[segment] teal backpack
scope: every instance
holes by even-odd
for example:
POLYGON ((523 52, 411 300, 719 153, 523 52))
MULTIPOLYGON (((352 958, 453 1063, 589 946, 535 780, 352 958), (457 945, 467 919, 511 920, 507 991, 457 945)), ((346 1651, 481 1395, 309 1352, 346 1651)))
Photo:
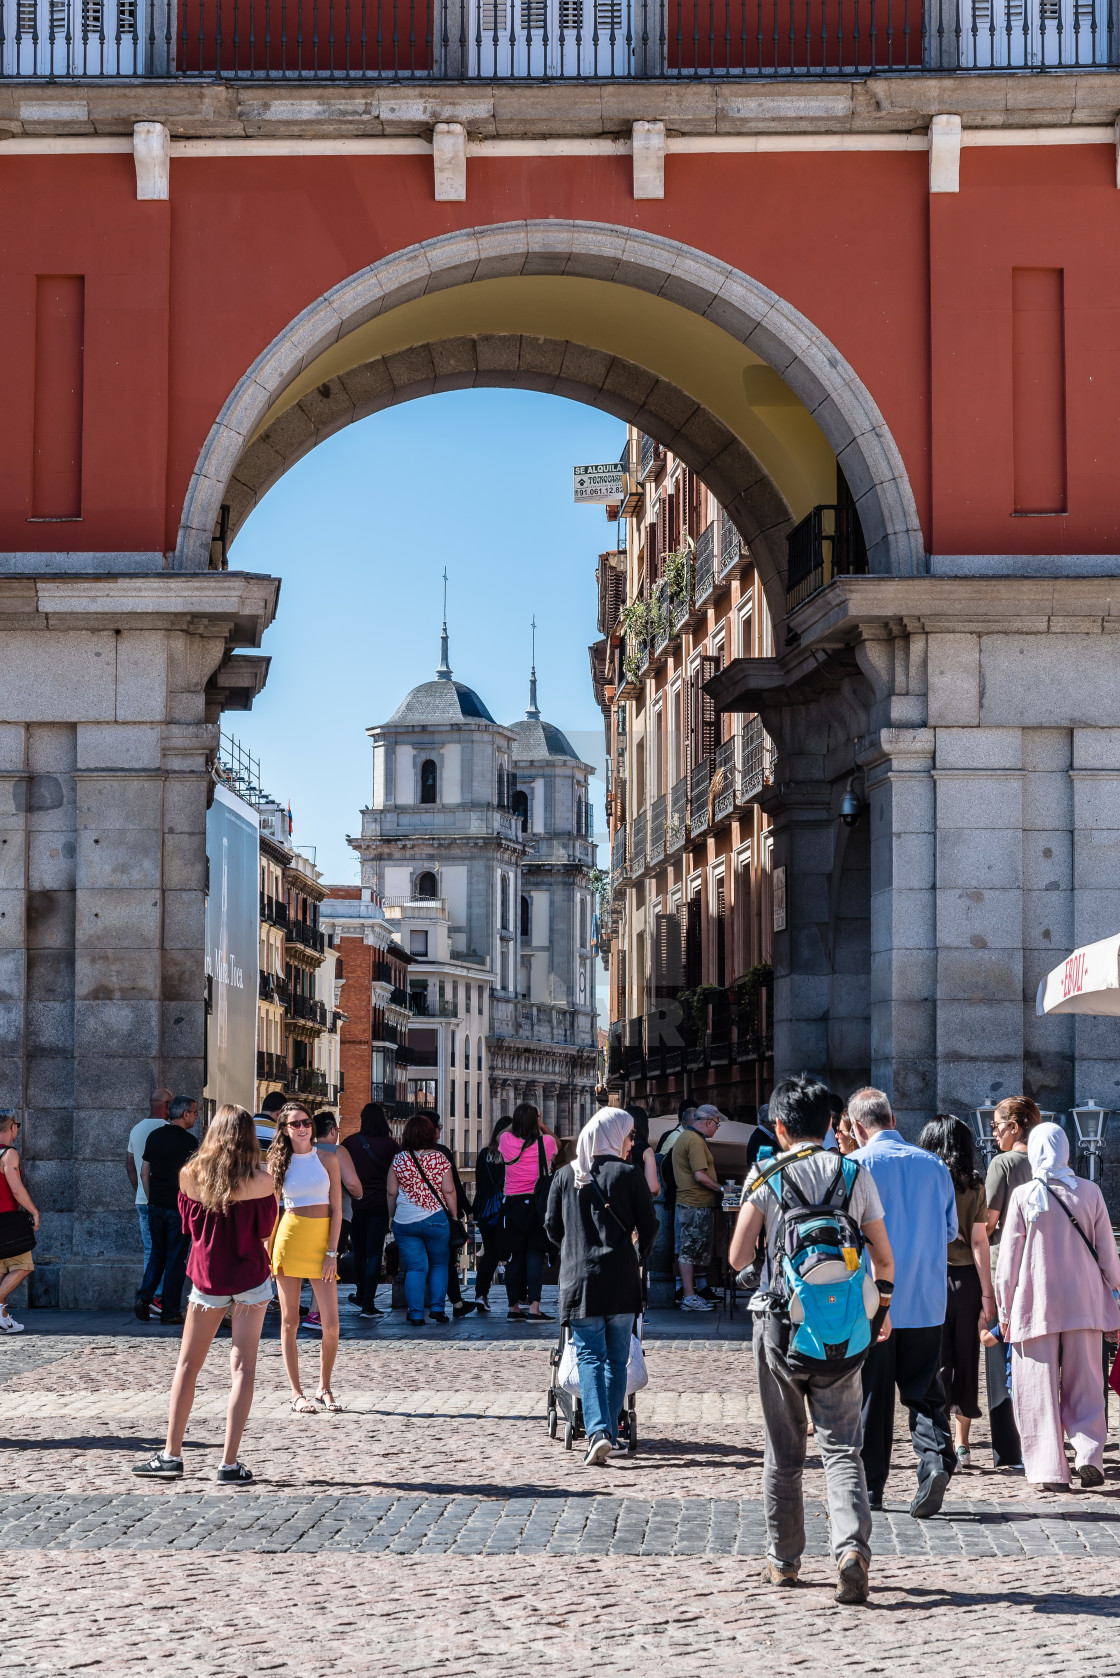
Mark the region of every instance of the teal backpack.
POLYGON ((879 1295, 868 1269, 863 1235, 847 1210, 859 1167, 857 1161, 837 1155, 836 1171, 821 1200, 811 1203, 782 1168, 795 1161, 787 1159, 761 1176, 778 1198, 783 1215, 771 1295, 790 1328, 787 1362, 795 1373, 842 1373, 861 1365, 871 1345, 871 1321, 879 1307, 879 1295))

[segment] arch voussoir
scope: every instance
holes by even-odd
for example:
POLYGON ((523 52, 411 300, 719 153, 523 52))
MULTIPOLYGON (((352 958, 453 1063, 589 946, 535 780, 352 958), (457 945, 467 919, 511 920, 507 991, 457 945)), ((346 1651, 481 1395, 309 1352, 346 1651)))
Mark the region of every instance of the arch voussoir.
POLYGON ((750 452, 689 395, 648 369, 567 340, 485 334, 407 350, 331 379, 330 394, 303 398, 277 417, 257 443, 250 442, 269 408, 324 351, 376 317, 426 294, 496 277, 549 274, 598 279, 652 293, 715 324, 760 356, 808 406, 840 461, 867 526, 875 567, 911 575, 923 563, 923 543, 914 499, 900 453, 872 396, 836 347, 780 295, 720 259, 652 233, 605 224, 558 220, 521 222, 449 233, 380 259, 311 304, 256 358, 214 421, 185 498, 176 557, 180 569, 204 569, 209 562, 210 539, 223 499, 238 504, 237 523, 292 461, 347 422, 429 390, 513 383, 573 396, 631 420, 705 476, 748 541, 773 546, 790 523, 789 510, 750 452))

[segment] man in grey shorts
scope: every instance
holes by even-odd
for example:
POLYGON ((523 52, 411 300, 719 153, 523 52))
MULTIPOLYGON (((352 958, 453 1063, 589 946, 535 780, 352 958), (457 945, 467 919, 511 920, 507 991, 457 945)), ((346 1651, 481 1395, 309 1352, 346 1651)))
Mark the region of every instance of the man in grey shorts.
POLYGON ((675 1242, 682 1283, 682 1309, 690 1311, 711 1311, 714 1305, 696 1293, 695 1274, 698 1269, 706 1272, 712 1254, 715 1229, 715 1209, 720 1203, 721 1193, 712 1154, 708 1145, 720 1126, 723 1116, 716 1107, 707 1104, 699 1106, 690 1122, 683 1126, 672 1148, 672 1164, 676 1187, 675 1242))

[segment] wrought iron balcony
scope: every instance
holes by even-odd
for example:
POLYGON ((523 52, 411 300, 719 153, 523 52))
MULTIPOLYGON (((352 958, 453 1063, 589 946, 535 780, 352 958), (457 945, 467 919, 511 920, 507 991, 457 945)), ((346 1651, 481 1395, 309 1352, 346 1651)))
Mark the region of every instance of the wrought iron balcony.
POLYGON ((650 809, 647 849, 647 865, 651 867, 661 861, 666 854, 667 799, 664 794, 655 800, 650 809))
POLYGON ((866 549, 855 508, 849 505, 819 505, 813 508, 788 535, 787 612, 792 612, 839 575, 865 574, 867 567, 866 549))
POLYGON ((754 800, 763 789, 773 783, 776 754, 774 744, 757 717, 752 717, 746 722, 741 739, 740 780, 740 796, 742 803, 746 804, 754 800))
POLYGON ((612 888, 617 889, 628 877, 627 827, 623 825, 616 832, 612 841, 611 862, 612 888))
POLYGON ((731 814, 737 805, 739 754, 739 737, 734 735, 718 746, 714 755, 712 780, 709 789, 709 803, 713 826, 731 814))
POLYGON ((693 837, 707 831, 710 825, 709 806, 709 793, 712 771, 712 759, 706 756, 692 769, 690 781, 690 830, 693 837))
POLYGON ((322 1001, 293 992, 287 999, 286 1012, 290 1018, 312 1025, 325 1028, 328 1023, 327 1009, 322 1001))
POLYGON ((687 621, 692 608, 694 576, 694 562, 691 555, 684 555, 685 579, 683 591, 678 595, 669 597, 668 608, 670 638, 676 637, 687 621))
POLYGON ((656 627, 652 639, 652 653, 656 656, 666 649, 670 640, 670 614, 667 584, 662 583, 653 594, 652 599, 656 613, 656 627))
MULTIPOLYGON (((204 80, 410 82, 685 80, 842 77, 923 72, 1108 68, 1116 57, 1116 23, 1107 0, 935 0, 851 0, 843 7, 814 6, 811 0, 755 0, 746 8, 721 0, 544 0, 508 7, 504 0, 181 0, 177 7, 164 0, 0 0, 4 76, 56 80, 154 76, 204 80)), ((642 471, 657 445, 643 437, 642 471)))
POLYGON ((647 813, 643 808, 635 817, 631 825, 630 840, 630 873, 632 878, 638 878, 643 872, 646 865, 647 831, 648 822, 647 813))
POLYGON ((671 788, 669 799, 669 809, 666 833, 666 850, 671 854, 683 847, 688 838, 689 792, 688 776, 684 775, 671 788))
POLYGON ((323 953, 325 946, 325 936, 319 929, 308 922, 293 918, 287 924, 286 933, 287 940, 298 944, 314 952, 323 953))
POLYGON ((262 922, 283 928, 288 926, 288 913, 286 903, 281 899, 261 892, 259 898, 259 917, 262 922))
POLYGON ((714 584, 715 537, 716 526, 713 520, 705 527, 697 541, 694 558, 695 564, 693 602, 696 607, 702 606, 711 596, 714 584))
POLYGON ((720 576, 721 580, 728 576, 740 559, 742 552, 741 538, 737 529, 731 519, 724 513, 721 518, 720 529, 720 576))

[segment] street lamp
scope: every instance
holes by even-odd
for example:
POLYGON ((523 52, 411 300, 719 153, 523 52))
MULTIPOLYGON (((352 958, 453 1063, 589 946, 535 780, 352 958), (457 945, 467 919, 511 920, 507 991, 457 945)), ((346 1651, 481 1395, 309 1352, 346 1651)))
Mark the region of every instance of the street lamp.
POLYGON ((974 1110, 972 1118, 973 1129, 979 1146, 984 1156, 985 1170, 998 1150, 998 1143, 993 1130, 994 1106, 983 1106, 974 1110))
POLYGON ((1108 1110, 1101 1107, 1090 1098, 1087 1103, 1071 1110, 1080 1151, 1087 1153, 1089 1168, 1089 1180, 1094 1182, 1098 1180, 1105 1122, 1108 1110))

